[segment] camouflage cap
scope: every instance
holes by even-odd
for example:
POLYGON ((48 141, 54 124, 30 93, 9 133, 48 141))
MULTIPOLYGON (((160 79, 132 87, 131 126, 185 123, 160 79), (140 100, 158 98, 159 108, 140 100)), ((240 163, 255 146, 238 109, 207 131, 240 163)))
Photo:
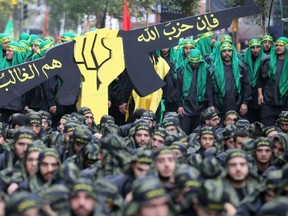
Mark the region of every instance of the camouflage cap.
POLYGON ((81 149, 82 154, 82 158, 85 160, 97 160, 99 151, 99 147, 98 144, 94 143, 95 142, 90 142, 81 149))
POLYGON ((273 170, 269 172, 268 173, 266 179, 266 190, 270 190, 274 191, 278 189, 281 182, 282 182, 283 178, 283 174, 282 170, 273 170))
POLYGON ((270 216, 274 215, 281 216, 287 216, 288 210, 288 197, 281 196, 277 196, 279 197, 276 197, 270 201, 264 204, 258 212, 257 215, 266 216, 270 216))
POLYGON ((70 196, 71 198, 75 196, 78 192, 85 192, 96 201, 97 197, 95 190, 93 186, 93 183, 91 179, 85 178, 78 178, 72 186, 71 189, 70 196))
POLYGON ((25 127, 21 127, 16 130, 18 131, 15 131, 14 137, 14 141, 17 141, 18 139, 22 139, 24 138, 33 140, 35 139, 35 135, 33 131, 30 129, 25 127))
POLYGON ((117 124, 113 123, 102 123, 101 126, 101 133, 104 137, 105 136, 108 134, 113 134, 111 133, 115 134, 120 135, 120 128, 117 124))
POLYGON ((257 139, 256 138, 255 145, 256 150, 258 147, 267 146, 265 147, 270 147, 272 150, 273 146, 273 142, 271 138, 266 137, 262 137, 257 139))
POLYGON ((250 124, 249 120, 245 119, 239 119, 235 124, 239 130, 244 130, 248 131, 249 130, 250 124))
POLYGON ((98 178, 93 184, 93 185, 95 192, 97 195, 105 197, 105 202, 110 204, 113 206, 123 207, 124 201, 117 187, 116 186, 105 179, 103 178, 98 178))
POLYGON ((253 155, 255 152, 256 143, 255 145, 256 140, 254 139, 249 138, 243 142, 242 143, 242 150, 246 152, 247 155, 253 155))
POLYGON ((153 159, 155 160, 159 155, 166 154, 170 154, 174 155, 174 154, 173 150, 168 147, 169 146, 165 146, 163 147, 157 148, 153 153, 153 159))
POLYGON ((238 119, 239 116, 238 113, 234 110, 230 110, 225 113, 225 118, 226 118, 230 115, 236 115, 238 119))
POLYGON ((278 121, 287 122, 288 122, 288 111, 281 111, 279 115, 278 121))
POLYGON ((229 125, 225 127, 222 131, 221 135, 219 137, 220 140, 226 140, 231 138, 237 130, 237 126, 233 124, 231 125, 229 125))
POLYGON ((265 128, 264 124, 263 124, 260 122, 256 122, 258 121, 254 122, 251 125, 250 123, 249 130, 249 134, 251 134, 251 136, 256 138, 259 137, 266 135, 264 133, 264 126, 265 128))
POLYGON ((142 120, 143 122, 135 127, 135 133, 140 130, 144 130, 149 132, 150 135, 152 133, 152 129, 148 123, 146 121, 142 120))
POLYGON ((226 165, 228 165, 228 162, 233 158, 240 157, 246 159, 248 161, 247 155, 245 151, 238 149, 232 149, 228 151, 227 150, 226 165))
POLYGON ((168 147, 173 150, 174 149, 180 150, 180 151, 185 158, 187 157, 187 146, 182 143, 183 142, 178 141, 174 142, 168 147))
POLYGON ((268 137, 267 136, 272 132, 275 131, 279 133, 283 131, 278 127, 276 126, 268 126, 264 128, 263 129, 264 136, 268 137))
POLYGON ((120 137, 119 135, 113 134, 107 134, 106 136, 101 138, 100 141, 100 148, 109 151, 116 151, 125 147, 125 143, 124 138, 120 137))
POLYGON ((59 152, 56 150, 51 148, 47 148, 45 149, 40 152, 39 159, 39 165, 40 163, 45 157, 50 156, 56 158, 59 164, 57 165, 60 165, 61 164, 59 152))
POLYGON ((201 154, 195 153, 194 154, 190 154, 187 158, 187 164, 194 167, 198 169, 200 169, 200 165, 201 165, 203 159, 202 158, 201 154))
POLYGON ((72 121, 79 124, 84 124, 85 122, 85 117, 82 115, 78 113, 74 112, 72 113, 71 113, 67 121, 71 121, 72 123, 72 121))
POLYGON ((156 116, 154 112, 150 110, 145 111, 142 115, 141 118, 141 119, 145 120, 154 121, 156 120, 156 116))
POLYGON ((26 155, 30 155, 28 154, 35 151, 40 152, 42 151, 47 147, 43 144, 45 143, 41 140, 35 140, 37 141, 33 141, 30 145, 29 144, 26 151, 26 155))
POLYGON ((10 127, 14 128, 16 125, 20 126, 20 127, 25 125, 26 120, 26 116, 24 114, 20 113, 15 113, 11 115, 8 120, 8 125, 9 123, 10 127))
POLYGON ((90 142, 91 142, 92 138, 92 133, 88 126, 84 125, 78 125, 72 133, 71 138, 70 138, 72 143, 76 143, 80 144, 85 145, 90 142))
POLYGON ((205 157, 202 161, 200 165, 201 169, 200 168, 201 173, 204 178, 215 178, 221 175, 222 171, 222 167, 220 163, 214 156, 209 156, 211 157, 205 157))
POLYGON ((60 182, 58 183, 63 183, 68 186, 72 185, 80 176, 80 171, 76 164, 73 162, 64 162, 59 168, 56 174, 55 180, 58 181, 60 182))
POLYGON ((175 179, 175 186, 181 190, 185 188, 186 187, 190 187, 188 188, 192 189, 196 190, 200 188, 202 179, 201 180, 201 175, 198 169, 197 169, 186 164, 180 164, 175 171, 175 175, 174 173, 175 179))
POLYGON ((68 187, 63 184, 54 184, 47 187, 43 188, 39 194, 41 198, 43 203, 45 203, 49 204, 53 211, 55 211, 58 215, 62 215, 63 214, 67 211, 69 211, 69 195, 70 191, 68 187))
POLYGON ((136 214, 140 209, 143 205, 151 200, 163 197, 167 197, 167 194, 163 186, 160 182, 158 178, 145 176, 135 180, 133 183, 132 188, 132 192, 133 200, 125 207, 123 215, 128 216, 132 216, 136 214))
POLYGON ((154 130, 154 134, 152 135, 157 135, 165 139, 166 136, 168 135, 166 131, 163 127, 159 127, 154 130))
POLYGON ((213 135, 215 138, 215 128, 211 126, 204 126, 200 128, 199 134, 200 138, 202 135, 210 134, 208 135, 213 135))
POLYGON ((150 165, 152 162, 152 154, 151 150, 140 148, 133 150, 133 156, 132 154, 131 162, 135 162, 142 163, 150 165))
POLYGON ((52 122, 52 118, 50 113, 46 111, 42 110, 41 110, 37 113, 40 113, 42 119, 46 119, 49 123, 51 126, 52 122))
POLYGON ((92 110, 88 107, 81 107, 79 111, 77 112, 80 114, 84 116, 89 113, 93 114, 92 113, 92 110))
POLYGON ((170 117, 179 119, 179 114, 178 116, 177 112, 166 112, 164 115, 164 120, 166 118, 170 118, 170 117))
POLYGON ((115 120, 113 116, 109 115, 103 115, 100 120, 100 125, 102 125, 104 123, 110 123, 114 124, 115 122, 115 120))
POLYGON ((218 116, 218 113, 214 110, 216 109, 212 109, 211 107, 208 107, 207 109, 202 112, 201 111, 200 117, 200 121, 203 123, 205 123, 205 120, 209 120, 213 118, 218 116))
POLYGON ((165 144, 166 146, 170 146, 173 142, 179 141, 183 143, 187 143, 187 138, 188 138, 185 134, 179 133, 175 134, 170 134, 165 137, 165 144))
POLYGON ((76 129, 77 126, 79 126, 79 124, 75 122, 69 122, 67 121, 64 127, 63 133, 67 133, 72 132, 76 129))
POLYGON ((23 216, 25 213, 25 211, 30 209, 35 208, 40 209, 40 206, 41 200, 39 196, 37 194, 24 191, 19 191, 21 192, 13 193, 9 199, 6 204, 6 209, 5 211, 6 215, 13 216, 23 216))
POLYGON ((213 210, 221 212, 224 211, 224 203, 229 202, 229 198, 228 195, 225 191, 225 187, 224 183, 221 178, 216 180, 214 179, 208 179, 203 182, 203 183, 201 187, 201 191, 198 195, 198 199, 199 205, 210 210, 213 210))
POLYGON ((38 125, 42 125, 42 118, 40 113, 36 112, 30 112, 32 113, 28 113, 26 117, 26 125, 36 124, 38 125))
POLYGON ((162 124, 164 128, 168 127, 169 126, 173 126, 177 127, 180 126, 180 122, 178 118, 172 117, 165 117, 163 120, 162 124))

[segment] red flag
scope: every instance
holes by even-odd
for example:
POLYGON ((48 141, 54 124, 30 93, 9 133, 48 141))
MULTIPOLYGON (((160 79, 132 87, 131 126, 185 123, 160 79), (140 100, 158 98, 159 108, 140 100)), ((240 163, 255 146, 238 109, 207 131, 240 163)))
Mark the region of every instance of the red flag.
POLYGON ((124 7, 123 21, 122 25, 122 29, 125 30, 131 30, 131 27, 130 14, 128 6, 128 0, 125 0, 124 7))

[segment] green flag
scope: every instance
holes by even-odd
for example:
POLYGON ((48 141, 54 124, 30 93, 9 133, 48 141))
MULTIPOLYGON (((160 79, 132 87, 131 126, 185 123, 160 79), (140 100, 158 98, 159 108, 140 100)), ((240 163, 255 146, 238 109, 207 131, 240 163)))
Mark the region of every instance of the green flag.
POLYGON ((14 38, 14 32, 13 19, 11 18, 9 18, 5 28, 4 33, 8 33, 13 41, 14 38))

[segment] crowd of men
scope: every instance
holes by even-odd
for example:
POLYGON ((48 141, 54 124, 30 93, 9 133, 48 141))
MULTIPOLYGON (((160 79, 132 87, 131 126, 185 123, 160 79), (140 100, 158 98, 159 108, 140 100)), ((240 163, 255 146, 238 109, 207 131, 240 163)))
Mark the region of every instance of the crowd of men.
MULTIPOLYGON (((88 216, 92 215, 159 216, 175 215, 180 216, 211 216, 288 215, 288 165, 288 113, 287 109, 288 89, 288 59, 287 54, 288 40, 285 36, 275 39, 268 35, 250 40, 245 53, 238 53, 229 34, 222 35, 217 41, 212 31, 197 36, 195 40, 188 38, 179 41, 178 46, 149 53, 151 62, 154 66, 161 63, 170 66, 164 79, 166 83, 155 110, 150 110, 139 107, 125 72, 112 82, 109 88, 109 115, 103 115, 99 123, 95 123, 93 113, 89 107, 77 107, 77 102, 68 106, 63 106, 55 100, 57 91, 61 85, 61 80, 56 77, 51 78, 0 109, 1 116, 0 131, 0 215, 27 216, 45 215, 49 216, 66 215, 88 216)), ((50 48, 72 40, 76 36, 70 32, 65 32, 57 44, 51 35, 44 38, 23 33, 18 41, 11 41, 10 36, 4 33, 0 33, 0 70, 41 58, 50 48)))

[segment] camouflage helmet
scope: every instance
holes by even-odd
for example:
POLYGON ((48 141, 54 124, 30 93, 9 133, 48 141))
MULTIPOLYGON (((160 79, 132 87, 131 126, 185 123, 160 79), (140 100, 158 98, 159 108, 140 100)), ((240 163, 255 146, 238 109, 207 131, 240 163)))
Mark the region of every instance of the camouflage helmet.
POLYGON ((13 216, 21 216, 25 214, 25 211, 30 209, 35 208, 40 209, 40 204, 41 200, 39 196, 37 194, 24 191, 19 191, 21 192, 13 193, 9 199, 6 203, 6 209, 5 211, 6 215, 13 216))
POLYGON ((91 142, 92 138, 92 133, 88 127, 89 126, 83 125, 78 125, 72 133, 71 138, 70 138, 72 143, 80 143, 78 144, 86 145, 87 143, 91 142))

